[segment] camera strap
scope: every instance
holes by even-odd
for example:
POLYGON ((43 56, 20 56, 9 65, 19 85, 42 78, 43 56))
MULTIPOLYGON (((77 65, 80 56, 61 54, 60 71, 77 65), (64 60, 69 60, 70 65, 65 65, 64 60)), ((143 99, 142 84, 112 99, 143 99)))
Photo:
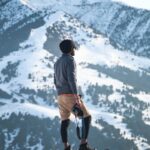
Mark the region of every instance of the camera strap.
POLYGON ((78 139, 81 140, 85 135, 85 127, 84 118, 83 117, 77 118, 75 115, 76 123, 76 131, 78 139), (80 127, 79 125, 79 118, 81 122, 81 123, 80 127))

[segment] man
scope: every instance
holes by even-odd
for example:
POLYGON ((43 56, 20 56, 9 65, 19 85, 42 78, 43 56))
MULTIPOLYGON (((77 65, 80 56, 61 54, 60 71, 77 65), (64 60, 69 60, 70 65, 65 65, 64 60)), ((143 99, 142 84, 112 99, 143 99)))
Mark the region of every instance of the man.
POLYGON ((78 94, 77 88, 76 69, 76 65, 75 61, 73 57, 75 54, 75 45, 73 41, 68 39, 62 41, 59 46, 62 53, 62 56, 58 59, 54 65, 54 82, 57 90, 58 96, 58 103, 61 119, 61 135, 62 141, 64 144, 64 149, 67 150, 71 150, 71 147, 68 142, 67 128, 68 128, 70 120, 70 115, 74 106, 77 105, 79 109, 83 112, 83 117, 84 129, 82 129, 82 131, 84 130, 84 134, 81 135, 81 142, 79 148, 79 150, 92 150, 89 146, 87 142, 87 139, 90 126, 91 119, 91 115, 90 114, 86 108, 79 95, 78 94))

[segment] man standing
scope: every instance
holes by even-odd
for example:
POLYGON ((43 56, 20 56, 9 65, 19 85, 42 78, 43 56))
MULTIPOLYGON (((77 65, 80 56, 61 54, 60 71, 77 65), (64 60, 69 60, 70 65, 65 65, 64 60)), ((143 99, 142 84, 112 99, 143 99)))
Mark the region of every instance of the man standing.
POLYGON ((70 114, 72 113, 72 109, 75 105, 76 106, 83 112, 83 119, 84 129, 82 129, 82 131, 84 130, 84 135, 82 132, 81 138, 81 142, 79 148, 79 150, 92 150, 89 146, 87 140, 88 135, 90 126, 91 118, 91 116, 80 97, 78 94, 77 88, 76 69, 76 64, 73 56, 75 55, 75 45, 73 41, 68 39, 62 41, 59 46, 62 53, 62 56, 58 59, 54 65, 54 82, 57 90, 58 96, 58 103, 61 119, 61 135, 62 141, 64 144, 64 149, 67 150, 71 150, 71 147, 68 142, 68 138, 67 129, 69 125, 70 119, 70 114))

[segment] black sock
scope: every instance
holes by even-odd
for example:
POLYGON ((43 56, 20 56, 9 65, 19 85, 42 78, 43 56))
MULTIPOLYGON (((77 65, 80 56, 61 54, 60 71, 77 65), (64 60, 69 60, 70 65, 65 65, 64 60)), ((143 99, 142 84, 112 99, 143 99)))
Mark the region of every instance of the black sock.
POLYGON ((68 118, 67 120, 63 120, 61 123, 61 135, 63 143, 67 143, 68 142, 68 138, 67 131, 70 121, 68 118))
POLYGON ((91 116, 90 116, 83 118, 82 123, 82 139, 87 139, 89 131, 91 120, 91 116))

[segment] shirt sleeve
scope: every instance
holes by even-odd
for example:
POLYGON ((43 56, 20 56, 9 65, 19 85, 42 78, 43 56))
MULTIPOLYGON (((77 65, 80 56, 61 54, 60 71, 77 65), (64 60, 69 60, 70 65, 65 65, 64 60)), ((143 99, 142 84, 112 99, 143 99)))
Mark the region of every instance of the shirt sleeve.
POLYGON ((77 90, 77 84, 76 69, 76 64, 74 60, 75 59, 71 59, 71 61, 70 59, 67 65, 67 78, 71 89, 73 94, 77 94, 78 93, 77 90))
POLYGON ((56 81, 55 72, 54 74, 54 83, 56 87, 56 81))
POLYGON ((55 63, 54 66, 54 75, 53 73, 54 83, 56 87, 56 83, 55 70, 55 63))

